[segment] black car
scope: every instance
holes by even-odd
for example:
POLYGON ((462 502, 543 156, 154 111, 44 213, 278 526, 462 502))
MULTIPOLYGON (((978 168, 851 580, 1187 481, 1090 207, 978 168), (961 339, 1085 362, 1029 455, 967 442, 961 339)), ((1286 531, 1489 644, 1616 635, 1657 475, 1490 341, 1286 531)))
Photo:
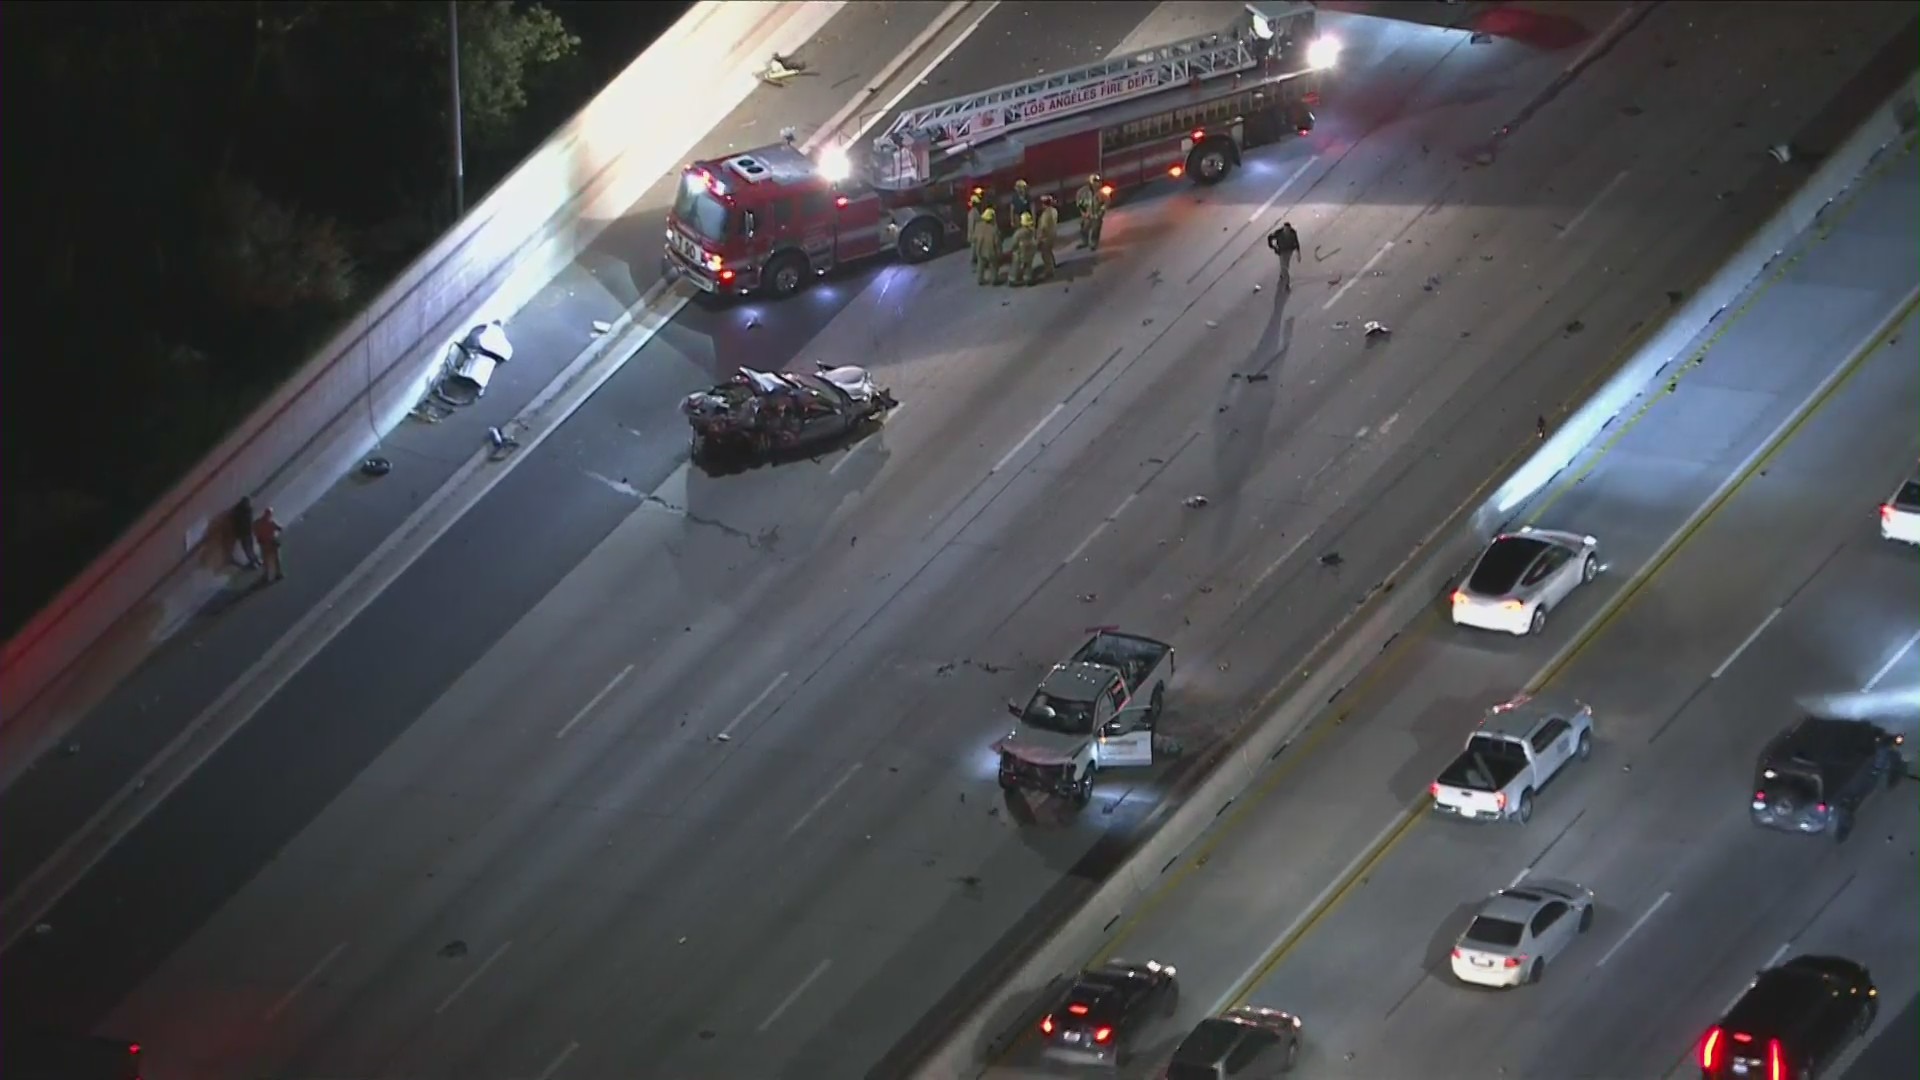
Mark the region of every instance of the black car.
POLYGON ((1866 1034, 1877 1015, 1877 990, 1866 967, 1838 956, 1798 956, 1779 966, 1762 971, 1721 1020, 1707 1031, 1698 1048, 1697 1059, 1703 1080, 1749 1077, 1755 1080, 1799 1080, 1824 1074, 1854 1040, 1866 1034))
POLYGON ((8 1024, 0 1032, 0 1076, 8 1080, 141 1080, 141 1048, 139 1044, 120 1039, 95 1037, 37 1028, 19 1027, 8 1024))
POLYGON ((1277 1009, 1243 1006, 1203 1021, 1179 1044, 1164 1075, 1164 1080, 1260 1080, 1292 1072, 1300 1053, 1301 1019, 1277 1009))
POLYGON ((1807 717, 1777 736, 1762 750, 1756 769, 1750 811, 1753 823, 1766 828, 1814 834, 1830 831, 1837 843, 1846 841, 1861 803, 1882 786, 1894 786, 1905 772, 1899 749, 1904 740, 1866 721, 1807 717))
POLYGON ((1138 963, 1113 959, 1096 968, 1083 971, 1053 1009, 1040 1021, 1044 1056, 1067 1063, 1119 1067, 1126 1064, 1135 1041, 1158 1020, 1172 1016, 1177 1009, 1179 991, 1175 968, 1150 961, 1138 963))

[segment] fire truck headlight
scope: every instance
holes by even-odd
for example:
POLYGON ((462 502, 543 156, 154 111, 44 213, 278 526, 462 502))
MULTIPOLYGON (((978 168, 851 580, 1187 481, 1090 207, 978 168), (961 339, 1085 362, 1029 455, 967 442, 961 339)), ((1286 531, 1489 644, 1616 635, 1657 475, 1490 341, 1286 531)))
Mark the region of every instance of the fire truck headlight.
POLYGON ((1308 66, 1314 70, 1329 70, 1337 65, 1342 47, 1340 42, 1335 38, 1323 35, 1309 43, 1307 51, 1308 66))
POLYGON ((822 150, 816 162, 816 168, 822 177, 831 183, 836 183, 845 179, 851 174, 851 163, 843 147, 830 146, 822 150))
POLYGON ((724 265, 724 261, 723 257, 717 254, 709 253, 705 255, 705 264, 708 270, 715 272, 721 271, 724 265))

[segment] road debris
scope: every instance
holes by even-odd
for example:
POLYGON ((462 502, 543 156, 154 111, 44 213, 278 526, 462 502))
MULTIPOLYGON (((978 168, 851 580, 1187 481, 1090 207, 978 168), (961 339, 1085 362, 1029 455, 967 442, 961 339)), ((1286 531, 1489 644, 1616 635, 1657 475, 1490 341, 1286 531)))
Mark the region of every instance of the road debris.
POLYGON ((591 325, 593 333, 597 335, 603 335, 612 331, 612 325, 610 322, 603 320, 593 320, 591 325))
POLYGON ((1191 509, 1197 509, 1206 507, 1210 502, 1204 495, 1194 494, 1183 500, 1183 505, 1191 509))
POLYGON ((1566 334, 1571 335, 1577 334, 1581 332, 1585 329, 1584 323, 1580 320, 1576 319, 1566 324, 1565 329, 1566 334))
POLYGON ((1344 564, 1344 557, 1336 551, 1324 553, 1318 560, 1319 564, 1325 567, 1332 568, 1337 568, 1344 564))
POLYGON ((1367 338, 1376 338, 1390 336, 1392 332, 1390 328, 1383 323, 1376 321, 1368 321, 1363 324, 1363 332, 1367 338))
POLYGON ((1098 599, 1097 593, 1089 592, 1087 593, 1078 594, 1076 598, 1083 603, 1095 603, 1098 599))

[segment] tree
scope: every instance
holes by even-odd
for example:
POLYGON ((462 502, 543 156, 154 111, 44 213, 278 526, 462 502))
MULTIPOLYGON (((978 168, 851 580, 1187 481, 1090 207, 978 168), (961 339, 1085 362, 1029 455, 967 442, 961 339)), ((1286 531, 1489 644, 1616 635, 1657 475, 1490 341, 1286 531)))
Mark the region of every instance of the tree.
MULTIPOLYGON (((529 81, 539 70, 572 54, 581 43, 554 13, 538 5, 518 7, 508 0, 459 0, 461 104, 467 135, 484 144, 497 145, 514 135, 516 122, 528 103, 529 81)), ((423 46, 443 57, 448 39, 447 13, 444 4, 419 4, 433 14, 424 30, 423 46)), ((447 75, 442 68, 439 83, 444 101, 447 75)))

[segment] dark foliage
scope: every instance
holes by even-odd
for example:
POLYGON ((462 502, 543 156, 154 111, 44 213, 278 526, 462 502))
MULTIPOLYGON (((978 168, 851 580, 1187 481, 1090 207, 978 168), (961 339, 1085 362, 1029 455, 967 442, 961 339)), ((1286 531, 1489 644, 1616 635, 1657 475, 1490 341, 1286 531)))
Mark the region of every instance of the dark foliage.
MULTIPOLYGON (((8 4, 0 87, 8 145, 0 169, 10 211, 4 232, 6 361, 0 392, 1 543, 11 568, 0 611, 8 635, 114 539, 303 361, 320 341, 445 228, 451 218, 447 5, 419 0, 223 0, 132 2, 8 4)), ((628 47, 586 49, 554 10, 507 0, 462 0, 459 7, 469 206, 586 101, 678 13, 623 4, 592 5, 628 47)))

